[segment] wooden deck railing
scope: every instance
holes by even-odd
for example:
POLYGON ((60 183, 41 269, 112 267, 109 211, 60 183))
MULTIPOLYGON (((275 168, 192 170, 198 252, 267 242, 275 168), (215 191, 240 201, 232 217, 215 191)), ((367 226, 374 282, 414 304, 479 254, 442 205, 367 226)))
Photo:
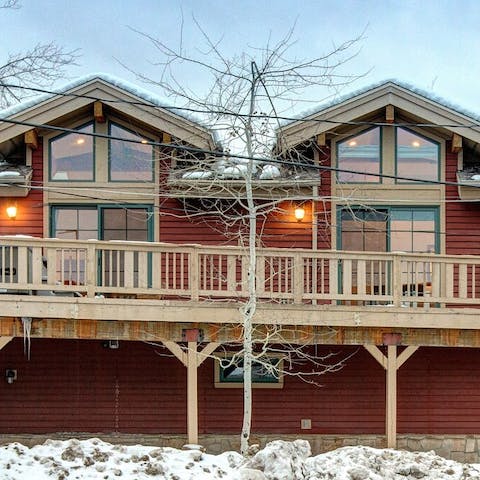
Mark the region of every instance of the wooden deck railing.
MULTIPOLYGON (((247 297, 248 256, 245 248, 137 242, 106 241, 70 241, 24 237, 0 237, 0 292, 14 295, 119 296, 138 298, 181 299, 192 301, 207 299, 234 301, 247 297)), ((480 257, 425 254, 350 252, 338 251, 316 251, 296 249, 259 249, 257 253, 257 291, 259 301, 293 304, 323 304, 368 306, 381 305, 418 308, 462 305, 473 306, 480 305, 480 257)))

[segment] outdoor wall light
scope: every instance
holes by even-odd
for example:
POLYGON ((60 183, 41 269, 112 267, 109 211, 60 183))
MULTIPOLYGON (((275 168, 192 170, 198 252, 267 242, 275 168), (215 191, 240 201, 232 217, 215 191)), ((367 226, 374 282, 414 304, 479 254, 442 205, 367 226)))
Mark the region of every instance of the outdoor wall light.
POLYGON ((7 217, 12 220, 16 218, 17 214, 17 207, 16 203, 9 203, 7 206, 6 211, 7 217))
POLYGON ((304 219, 305 215, 305 209, 301 206, 297 206, 295 209, 294 214, 297 221, 300 222, 304 219))
POLYGON ((8 384, 13 384, 14 382, 17 378, 17 370, 13 369, 6 369, 5 374, 5 378, 8 384))
POLYGON ((109 340, 103 342, 103 347, 105 348, 114 349, 118 349, 120 345, 118 340, 109 340))

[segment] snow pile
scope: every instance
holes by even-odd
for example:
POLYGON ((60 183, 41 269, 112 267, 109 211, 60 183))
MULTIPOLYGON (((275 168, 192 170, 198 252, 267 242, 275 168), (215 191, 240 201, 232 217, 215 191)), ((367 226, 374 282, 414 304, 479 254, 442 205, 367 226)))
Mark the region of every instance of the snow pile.
POLYGON ((140 480, 149 479, 158 479, 181 480, 187 479, 204 480, 227 478, 228 473, 237 470, 244 458, 238 453, 231 452, 216 456, 204 454, 200 449, 184 451, 166 447, 155 447, 112 445, 97 439, 81 441, 73 439, 69 441, 60 441, 48 440, 43 444, 30 449, 18 443, 14 443, 0 448, 0 479, 5 480, 22 480, 26 479, 45 480, 76 480, 119 479, 123 478, 140 480))
POLYGON ((305 469, 308 473, 304 478, 310 480, 409 480, 417 479, 430 480, 441 480, 480 479, 480 469, 472 465, 458 463, 438 456, 433 452, 410 452, 359 446, 360 447, 345 447, 331 452, 307 459, 305 469))
POLYGON ((263 449, 246 459, 236 452, 226 452, 220 455, 209 455, 202 451, 201 447, 192 445, 185 451, 167 447, 130 446, 114 445, 95 439, 81 441, 73 439, 68 441, 47 440, 43 445, 28 448, 16 442, 0 448, 0 479, 5 480, 98 480, 131 479, 140 480, 151 479, 174 480, 372 480, 441 480, 480 479, 480 465, 476 466, 449 461, 430 452, 424 453, 399 451, 388 449, 383 450, 366 447, 346 447, 311 458, 310 444, 303 440, 288 442, 279 440, 270 443, 263 449))

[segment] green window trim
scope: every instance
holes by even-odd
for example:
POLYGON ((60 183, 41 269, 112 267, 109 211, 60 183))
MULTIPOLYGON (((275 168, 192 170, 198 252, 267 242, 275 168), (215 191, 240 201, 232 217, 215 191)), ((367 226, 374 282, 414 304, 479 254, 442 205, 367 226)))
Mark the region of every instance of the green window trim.
MULTIPOLYGON (((72 182, 96 182, 96 136, 88 136, 88 138, 91 138, 92 144, 92 179, 82 179, 60 178, 55 178, 52 174, 52 144, 56 141, 66 137, 70 135, 75 135, 75 132, 66 132, 51 138, 48 141, 48 177, 49 181, 54 182, 65 182, 69 183, 72 182)), ((92 126, 92 133, 95 134, 96 132, 96 126, 95 121, 91 120, 79 126, 73 130, 81 130, 87 127, 92 126)))
MULTIPOLYGON (((243 388, 243 360, 240 358, 236 359, 234 363, 230 364, 233 359, 233 354, 221 358, 217 357, 214 362, 215 366, 215 388, 243 388)), ((252 361, 252 388, 283 388, 283 360, 282 356, 272 354, 262 359, 262 362, 268 361, 276 369, 275 374, 264 370, 264 368, 260 362, 252 361)))
MULTIPOLYGON (((150 145, 151 150, 151 159, 150 179, 124 179, 126 180, 113 179, 112 170, 112 142, 122 142, 122 140, 109 138, 108 143, 108 181, 114 183, 154 183, 154 148, 150 145)), ((140 135, 136 132, 114 121, 109 121, 108 126, 108 133, 109 137, 114 136, 112 132, 112 127, 122 130, 133 136, 138 138, 139 140, 144 139, 153 143, 154 140, 146 136, 140 135)), ((127 140, 126 143, 134 145, 138 145, 134 142, 131 142, 127 140)))
MULTIPOLYGON (((402 220, 407 215, 411 215, 412 221, 423 221, 424 219, 417 217, 423 212, 431 216, 425 220, 433 220, 434 226, 433 232, 434 236, 434 244, 433 253, 440 253, 440 207, 436 206, 421 206, 417 205, 407 206, 396 206, 382 205, 369 207, 360 205, 348 206, 340 206, 337 206, 337 239, 336 244, 338 250, 342 250, 342 220, 343 222, 342 214, 345 212, 371 212, 372 216, 376 212, 385 215, 386 223, 386 237, 387 235, 386 251, 391 252, 392 235, 391 222, 397 220, 402 220), (393 217, 397 214, 397 218, 393 217)), ((421 230, 410 230, 411 235, 412 234, 425 232, 421 230)))
MULTIPOLYGON (((403 185, 414 184, 427 184, 431 182, 435 183, 439 181, 441 176, 441 147, 440 143, 425 135, 420 134, 413 130, 403 127, 396 127, 395 130, 395 183, 403 185), (429 179, 422 179, 414 180, 415 176, 411 174, 407 175, 399 175, 399 154, 398 133, 400 129, 407 133, 417 137, 420 139, 432 144, 431 148, 436 147, 436 174, 435 178, 429 179), (402 180, 398 178, 399 176, 404 177, 412 178, 412 180, 402 180)), ((415 153, 415 150, 411 151, 415 153)), ((412 157, 416 157, 413 154, 412 157)))
POLYGON ((50 205, 50 213, 49 211, 50 224, 49 228, 50 236, 53 237, 56 233, 57 227, 55 223, 56 216, 55 213, 59 210, 88 210, 97 212, 97 239, 102 240, 103 236, 102 232, 103 228, 103 220, 105 210, 120 209, 125 210, 144 209, 148 215, 147 230, 147 241, 152 242, 154 239, 154 226, 153 217, 154 206, 146 204, 125 204, 121 205, 115 204, 69 204, 50 205))
MULTIPOLYGON (((374 184, 379 184, 383 183, 382 172, 383 174, 383 129, 380 127, 373 127, 359 132, 336 143, 336 165, 337 169, 336 176, 336 184, 363 184, 367 185, 374 184), (378 129, 378 145, 365 145, 362 151, 356 153, 357 158, 374 158, 375 155, 378 156, 378 172, 361 173, 361 170, 358 170, 359 174, 374 177, 372 181, 340 180, 342 173, 349 174, 348 172, 342 172, 342 167, 340 164, 340 151, 343 145, 363 135, 373 131, 378 129), (377 150, 372 152, 373 149, 377 150)), ((352 168, 345 168, 345 170, 357 170, 352 168)), ((351 175, 355 175, 353 172, 351 175)))

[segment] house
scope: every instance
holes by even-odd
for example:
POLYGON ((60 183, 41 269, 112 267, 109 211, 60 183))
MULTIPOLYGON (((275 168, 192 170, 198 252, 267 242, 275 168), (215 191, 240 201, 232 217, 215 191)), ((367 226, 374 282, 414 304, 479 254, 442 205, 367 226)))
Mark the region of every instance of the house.
MULTIPOLYGON (((59 92, 2 112, 0 123, 0 370, 6 378, 0 384, 0 438, 36 441, 54 435, 93 435, 119 441, 143 441, 175 446, 198 441, 212 450, 237 447, 242 418, 242 365, 218 362, 235 352, 242 337, 240 307, 247 296, 248 254, 219 211, 219 204, 238 221, 238 200, 246 195, 239 168, 220 152, 217 139, 201 123, 142 91, 110 77, 93 76, 71 84, 59 92)), ((276 209, 262 211, 256 264, 257 304, 254 318, 256 341, 273 345, 272 364, 283 362, 282 373, 254 364, 252 440, 307 437, 316 452, 351 443, 430 450, 462 460, 479 461, 480 338, 477 316, 480 294, 478 147, 480 143, 480 121, 471 114, 402 84, 386 82, 346 97, 307 116, 280 126, 275 160, 256 171, 251 185, 258 205, 275 204, 276 209), (326 370, 313 384, 300 377, 326 370)))

